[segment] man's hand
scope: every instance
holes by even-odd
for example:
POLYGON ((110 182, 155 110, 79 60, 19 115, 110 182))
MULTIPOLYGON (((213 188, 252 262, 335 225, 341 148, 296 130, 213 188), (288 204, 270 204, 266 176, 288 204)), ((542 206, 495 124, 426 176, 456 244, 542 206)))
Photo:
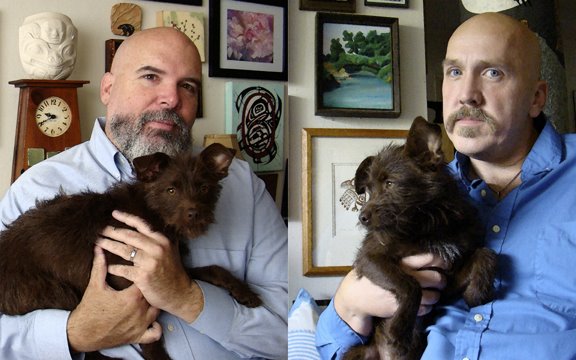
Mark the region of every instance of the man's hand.
POLYGON ((149 305, 137 287, 133 285, 121 291, 117 291, 108 286, 106 282, 107 269, 105 256, 102 249, 96 246, 94 253, 94 260, 89 284, 79 305, 70 314, 67 325, 67 333, 70 348, 72 352, 89 352, 131 343, 149 343, 159 340, 162 334, 162 330, 160 326, 155 320, 159 314, 159 310, 149 305))
POLYGON ((133 266, 123 265, 110 265, 107 271, 111 274, 123 277, 134 282, 145 298, 151 305, 181 318, 188 322, 194 321, 202 310, 204 305, 202 292, 196 282, 190 279, 182 264, 179 252, 178 245, 172 242, 162 234, 151 230, 150 226, 143 220, 136 216, 114 210, 113 217, 136 230, 107 227, 102 232, 103 238, 98 240, 97 244, 103 248, 125 259, 133 262, 133 266), (137 251, 132 258, 133 251, 137 251))
MULTIPOLYGON (((365 277, 358 278, 354 268, 343 279, 334 297, 334 305, 337 313, 353 330, 362 335, 368 336, 372 331, 373 326, 372 321, 373 317, 387 318, 392 316, 398 307, 394 294, 373 283, 365 277)), ((402 260, 403 269, 418 281, 423 289, 421 304, 418 315, 422 316, 430 312, 440 297, 440 292, 446 285, 446 278, 441 272, 435 269, 445 269, 446 267, 442 260, 430 254, 408 256, 402 260)))

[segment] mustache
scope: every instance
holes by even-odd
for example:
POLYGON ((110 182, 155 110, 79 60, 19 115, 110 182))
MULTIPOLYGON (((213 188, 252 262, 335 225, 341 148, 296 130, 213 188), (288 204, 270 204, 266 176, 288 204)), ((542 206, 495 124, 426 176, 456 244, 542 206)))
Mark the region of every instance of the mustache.
POLYGON ((456 111, 450 114, 446 120, 446 127, 451 130, 454 126, 455 122, 463 118, 470 118, 488 123, 489 125, 494 126, 495 122, 493 118, 481 109, 472 107, 463 106, 456 111))
POLYGON ((139 119, 139 125, 142 127, 147 123, 155 121, 156 122, 170 122, 176 125, 181 130, 187 129, 187 126, 184 120, 173 110, 165 109, 166 110, 153 111, 149 111, 142 113, 139 119))

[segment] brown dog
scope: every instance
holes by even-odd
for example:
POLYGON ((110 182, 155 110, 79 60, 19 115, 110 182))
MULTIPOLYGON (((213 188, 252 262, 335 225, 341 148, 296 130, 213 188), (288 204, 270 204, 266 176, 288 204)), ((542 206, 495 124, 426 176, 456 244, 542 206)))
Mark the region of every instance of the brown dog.
MULTIPOLYGON (((27 211, 0 233, 0 312, 10 315, 20 315, 39 309, 50 308, 72 310, 77 306, 88 283, 92 265, 94 244, 101 231, 108 225, 127 227, 111 217, 111 212, 116 209, 139 216, 149 223, 154 230, 160 231, 173 241, 179 242, 181 256, 187 253, 185 241, 203 234, 214 221, 214 211, 221 189, 219 181, 226 177, 235 152, 219 144, 212 144, 196 157, 188 154, 173 158, 161 153, 134 159, 134 166, 139 180, 132 184, 121 183, 102 194, 89 192, 72 195, 59 194, 53 199, 39 202, 35 208, 27 211)), ((260 306, 261 302, 245 283, 237 279, 229 271, 217 266, 188 269, 189 276, 227 289, 238 302, 250 307, 260 306)), ((142 345, 144 358, 152 360, 169 359, 160 341, 149 345, 142 345)), ((108 281, 115 289, 124 289, 132 283, 127 280, 109 275, 108 281)), ((107 252, 107 262, 115 264, 131 264, 123 259, 107 252)), ((97 353, 93 353, 90 358, 106 358, 97 353)))
POLYGON ((448 278, 449 284, 445 294, 462 294, 469 307, 479 305, 491 300, 496 266, 496 255, 491 249, 481 247, 483 233, 474 208, 468 201, 447 169, 441 148, 441 129, 418 116, 414 121, 404 146, 390 145, 375 156, 367 157, 356 170, 355 181, 356 192, 360 194, 366 192, 369 196, 359 215, 360 222, 368 230, 354 263, 354 267, 359 277, 365 276, 373 282, 395 294, 399 306, 392 318, 376 320, 374 335, 369 345, 354 347, 346 353, 345 359, 420 359, 424 344, 422 333, 416 321, 422 293, 418 282, 403 271, 400 265, 402 258, 415 254, 432 253, 440 256, 451 268, 448 278))

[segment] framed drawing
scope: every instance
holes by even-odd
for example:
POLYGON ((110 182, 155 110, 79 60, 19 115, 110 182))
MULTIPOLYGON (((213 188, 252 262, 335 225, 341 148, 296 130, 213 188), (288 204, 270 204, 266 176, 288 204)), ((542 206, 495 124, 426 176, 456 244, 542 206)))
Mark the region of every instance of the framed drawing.
POLYGON ((356 0, 300 0, 300 10, 323 11, 353 12, 355 12, 356 8, 356 0))
POLYGON ((370 6, 394 7, 398 7, 407 8, 409 7, 409 0, 365 0, 365 5, 370 6))
POLYGON ((287 81, 287 0, 243 0, 239 1, 225 0, 210 0, 209 7, 209 77, 225 77, 287 81))
POLYGON ((400 83, 398 18, 328 13, 316 13, 316 84, 315 115, 327 116, 366 117, 398 117, 400 113, 400 83))
POLYGON ((249 163, 253 171, 258 173, 283 170, 284 164, 284 139, 285 105, 285 83, 281 82, 231 81, 226 83, 225 104, 225 132, 229 134, 236 134, 238 143, 243 159, 249 163))
POLYGON ((364 231, 358 225, 358 212, 366 199, 354 191, 353 181, 356 168, 367 157, 375 154, 386 145, 392 143, 403 144, 408 133, 406 130, 344 129, 306 128, 302 130, 302 213, 303 235, 303 275, 311 276, 343 275, 350 271, 356 252, 364 236, 364 231))

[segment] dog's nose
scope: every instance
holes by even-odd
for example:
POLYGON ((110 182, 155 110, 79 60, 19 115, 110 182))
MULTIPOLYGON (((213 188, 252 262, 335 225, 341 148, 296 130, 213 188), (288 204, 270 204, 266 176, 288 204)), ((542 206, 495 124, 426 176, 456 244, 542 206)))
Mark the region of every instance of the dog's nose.
POLYGON ((194 219, 197 215, 197 210, 194 208, 189 208, 188 211, 188 219, 194 219))
POLYGON ((359 216, 359 220, 362 224, 366 226, 369 225, 370 221, 370 217, 371 217, 369 212, 362 211, 359 216))

